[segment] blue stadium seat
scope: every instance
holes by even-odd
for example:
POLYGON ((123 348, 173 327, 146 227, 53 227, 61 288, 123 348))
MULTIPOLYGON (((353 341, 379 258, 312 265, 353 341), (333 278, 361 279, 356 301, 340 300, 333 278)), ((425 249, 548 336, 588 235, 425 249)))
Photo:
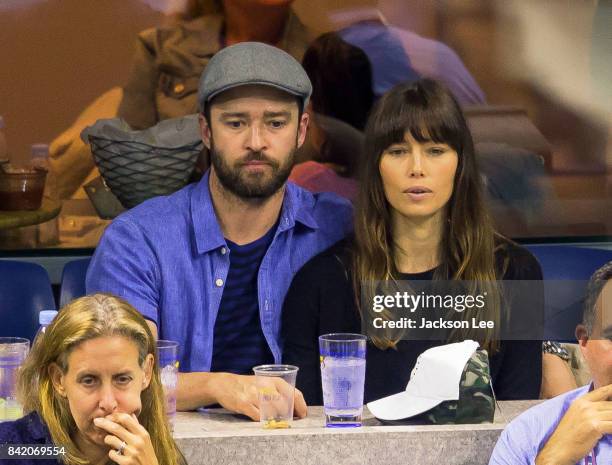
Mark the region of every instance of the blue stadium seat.
POLYGON ((27 338, 32 341, 38 328, 38 313, 42 310, 55 310, 56 306, 49 277, 45 269, 37 264, 18 261, 0 260, 0 322, 0 337, 20 337, 27 338))
POLYGON ((90 262, 90 258, 80 259, 69 262, 65 265, 62 274, 60 296, 60 309, 71 301, 86 294, 85 279, 88 266, 90 262))
POLYGON ((562 245, 528 245, 527 247, 536 257, 541 265, 545 282, 545 320, 544 339, 565 342, 575 342, 574 330, 576 326, 582 319, 583 305, 587 283, 592 274, 604 264, 612 260, 612 250, 597 249, 562 245))

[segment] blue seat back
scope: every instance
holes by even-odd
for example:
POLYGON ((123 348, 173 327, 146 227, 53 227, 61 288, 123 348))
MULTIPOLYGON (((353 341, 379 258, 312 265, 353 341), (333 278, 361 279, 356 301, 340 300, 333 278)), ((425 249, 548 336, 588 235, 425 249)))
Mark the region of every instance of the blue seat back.
POLYGON ((45 269, 37 264, 18 261, 0 260, 0 337, 23 337, 32 340, 38 328, 38 313, 42 310, 55 310, 56 306, 49 277, 45 269))
POLYGON ((545 321, 544 338, 564 342, 575 342, 574 328, 582 321, 583 307, 587 283, 592 274, 603 265, 612 260, 612 250, 608 250, 558 245, 530 245, 526 247, 537 257, 542 268, 544 280, 545 298, 545 321))
POLYGON ((60 309, 71 301, 79 297, 86 295, 85 279, 87 270, 90 262, 90 258, 80 259, 69 262, 65 265, 62 274, 60 296, 60 309))

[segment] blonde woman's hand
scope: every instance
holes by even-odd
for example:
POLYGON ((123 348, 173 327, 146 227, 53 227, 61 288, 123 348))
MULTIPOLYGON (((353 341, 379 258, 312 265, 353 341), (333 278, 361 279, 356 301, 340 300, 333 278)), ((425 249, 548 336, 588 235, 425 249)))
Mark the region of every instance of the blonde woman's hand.
POLYGON ((111 448, 108 454, 110 459, 120 465, 159 465, 155 453, 148 431, 138 422, 137 418, 134 414, 120 413, 114 413, 103 418, 96 418, 94 422, 96 426, 110 433, 105 437, 104 442, 111 448))

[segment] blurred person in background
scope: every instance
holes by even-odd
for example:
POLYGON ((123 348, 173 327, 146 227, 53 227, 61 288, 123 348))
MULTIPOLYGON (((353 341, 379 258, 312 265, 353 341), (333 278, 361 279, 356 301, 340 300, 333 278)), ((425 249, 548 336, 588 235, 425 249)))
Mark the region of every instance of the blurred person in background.
POLYGON ((543 465, 608 464, 612 461, 612 262, 608 262, 593 274, 588 284, 582 323, 576 327, 576 335, 581 351, 592 374, 592 383, 553 398, 524 412, 509 424, 502 433, 491 456, 489 465, 543 465))
POLYGON ((310 144, 306 144, 304 162, 297 164, 292 171, 290 180, 314 192, 332 192, 354 201, 357 194, 357 168, 363 155, 363 130, 374 99, 371 65, 367 55, 360 49, 347 43, 336 32, 328 32, 315 39, 305 52, 302 64, 313 85, 313 92, 310 104, 312 119, 317 123, 310 129, 311 135, 310 144))
POLYGON ((348 43, 362 49, 368 56, 372 64, 373 71, 374 93, 378 97, 400 83, 414 81, 419 78, 430 78, 444 83, 462 106, 486 104, 486 97, 478 84, 455 51, 440 41, 423 37, 407 29, 393 26, 376 7, 376 2, 372 1, 372 6, 353 9, 347 8, 332 12, 330 20, 336 25, 338 34, 348 43))
POLYGON ((543 347, 542 370, 542 382, 540 398, 545 399, 549 399, 577 388, 576 380, 569 364, 570 356, 567 349, 561 344, 555 341, 543 341, 543 347))
POLYGON ((77 299, 63 308, 46 330, 37 337, 18 378, 18 392, 26 413, 24 417, 16 421, 0 423, 0 444, 54 445, 64 449, 65 455, 60 455, 58 460, 41 460, 27 459, 10 462, 37 465, 63 463, 67 465, 109 463, 128 465, 186 465, 186 461, 172 437, 165 413, 165 403, 156 356, 156 342, 144 318, 124 300, 105 294, 96 294, 77 299))
POLYGON ((363 131, 371 108, 374 102, 374 93, 371 64, 367 55, 361 48, 354 46, 343 40, 337 32, 328 32, 315 39, 307 49, 302 60, 302 64, 313 85, 313 93, 311 99, 312 108, 317 113, 336 118, 349 124, 359 131, 363 131))
POLYGON ((576 343, 565 342, 561 343, 553 341, 545 341, 543 344, 543 372, 542 389, 540 398, 545 399, 549 399, 588 384, 592 378, 591 373, 580 349, 580 345, 576 343))

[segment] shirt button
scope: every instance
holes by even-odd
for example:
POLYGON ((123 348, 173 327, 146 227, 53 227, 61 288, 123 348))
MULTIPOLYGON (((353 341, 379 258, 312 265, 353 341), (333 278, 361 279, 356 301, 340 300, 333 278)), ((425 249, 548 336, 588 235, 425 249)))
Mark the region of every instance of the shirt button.
POLYGON ((223 246, 220 250, 221 254, 224 255, 227 253, 227 249, 224 247, 223 246))
POLYGON ((222 287, 223 285, 224 284, 222 279, 218 278, 219 279, 216 279, 215 283, 217 287, 222 287))

